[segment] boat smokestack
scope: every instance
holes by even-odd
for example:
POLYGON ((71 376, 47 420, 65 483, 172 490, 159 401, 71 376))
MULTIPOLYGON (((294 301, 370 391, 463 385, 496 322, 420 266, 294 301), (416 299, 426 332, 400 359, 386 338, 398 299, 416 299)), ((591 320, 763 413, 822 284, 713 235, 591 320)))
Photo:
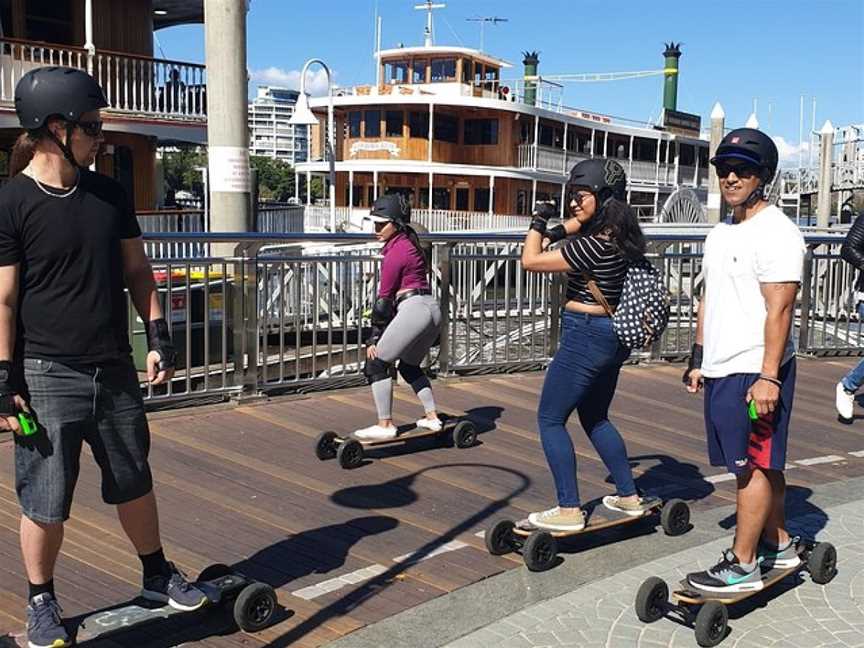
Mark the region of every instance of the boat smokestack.
POLYGON ((665 58, 664 75, 664 98, 663 103, 664 109, 673 111, 677 109, 677 97, 679 66, 679 59, 681 55, 680 43, 668 42, 663 54, 665 58))
POLYGON ((524 95, 524 103, 531 105, 536 105, 537 83, 537 73, 539 62, 539 53, 535 51, 523 51, 524 79, 525 86, 524 95))

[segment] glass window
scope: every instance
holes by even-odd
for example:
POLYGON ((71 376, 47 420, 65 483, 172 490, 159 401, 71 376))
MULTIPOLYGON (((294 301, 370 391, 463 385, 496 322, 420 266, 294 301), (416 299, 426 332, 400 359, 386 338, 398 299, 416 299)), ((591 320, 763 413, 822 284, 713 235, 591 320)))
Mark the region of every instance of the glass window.
POLYGON ((443 114, 436 114, 433 121, 434 125, 434 139, 455 144, 458 143, 458 119, 454 116, 443 114))
POLYGON ((409 119, 410 137, 419 138, 428 138, 429 130, 429 114, 426 112, 418 112, 414 111, 409 113, 409 119))
POLYGON ((455 59, 438 59, 431 62, 431 81, 434 82, 453 81, 456 77, 456 63, 455 59))
POLYGON ((399 84, 408 83, 408 65, 407 61, 394 61, 385 63, 385 76, 384 74, 385 83, 390 84, 399 84))
POLYGON ((433 189, 433 202, 432 209, 439 209, 450 210, 450 189, 437 187, 433 189))
POLYGON ((489 200, 490 190, 487 188, 476 188, 474 191, 474 211, 486 212, 489 208, 489 200))
POLYGON ((370 110, 365 112, 364 118, 365 124, 365 131, 364 136, 368 138, 373 137, 380 137, 381 132, 380 128, 381 114, 379 110, 370 110))
POLYGON ((539 144, 546 146, 553 146, 554 142, 554 130, 551 126, 541 123, 539 127, 539 144))
POLYGON ((464 123, 464 145, 497 145, 498 141, 498 119, 466 119, 464 123))
POLYGON ((386 129, 386 137, 403 137, 403 112, 400 110, 388 110, 385 117, 386 129))
POLYGON ((348 116, 348 123, 349 137, 354 138, 359 138, 361 135, 361 111, 351 111, 348 116))
POLYGON ((415 59, 413 62, 413 75, 412 82, 416 84, 427 83, 427 71, 429 64, 427 59, 415 59))
POLYGON ((462 82, 466 84, 471 84, 473 77, 473 61, 470 59, 463 59, 462 64, 462 82))

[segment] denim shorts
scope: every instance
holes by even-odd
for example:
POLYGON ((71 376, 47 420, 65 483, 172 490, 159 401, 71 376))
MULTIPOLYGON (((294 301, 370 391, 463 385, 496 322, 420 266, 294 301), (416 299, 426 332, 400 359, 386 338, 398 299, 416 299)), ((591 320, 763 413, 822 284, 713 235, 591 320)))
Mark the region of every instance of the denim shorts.
POLYGON ((145 495, 152 490, 152 475, 147 461, 150 445, 150 435, 137 375, 130 358, 97 365, 67 365, 51 360, 26 358, 24 362, 25 394, 38 426, 37 432, 30 437, 15 435, 16 490, 23 514, 36 522, 57 523, 69 518, 74 491, 79 473, 82 442, 87 442, 101 471, 103 500, 109 504, 123 504, 145 495))

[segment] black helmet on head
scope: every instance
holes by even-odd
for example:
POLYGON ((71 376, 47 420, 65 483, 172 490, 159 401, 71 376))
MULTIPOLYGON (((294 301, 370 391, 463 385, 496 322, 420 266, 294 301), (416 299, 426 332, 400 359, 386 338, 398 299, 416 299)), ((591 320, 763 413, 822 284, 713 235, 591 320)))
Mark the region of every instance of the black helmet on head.
POLYGON ((756 129, 748 128, 741 128, 730 131, 722 140, 718 147, 714 156, 710 159, 710 163, 716 166, 722 160, 739 160, 747 162, 761 169, 763 182, 771 182, 776 172, 779 158, 777 146, 768 135, 756 129))
POLYGON ((106 107, 108 103, 102 90, 94 78, 82 70, 60 67, 42 67, 27 72, 16 85, 15 94, 15 109, 22 127, 28 130, 40 129, 49 117, 56 115, 70 122, 77 122, 84 113, 106 107))
POLYGON ((376 222, 392 222, 397 226, 404 226, 410 223, 411 208, 409 202, 402 194, 396 193, 382 195, 375 201, 370 211, 369 219, 376 222))
POLYGON ((568 191, 577 188, 585 188, 595 195, 598 203, 598 209, 602 208, 610 199, 626 200, 626 174, 622 166, 614 160, 589 159, 581 161, 571 169, 568 181, 568 191))

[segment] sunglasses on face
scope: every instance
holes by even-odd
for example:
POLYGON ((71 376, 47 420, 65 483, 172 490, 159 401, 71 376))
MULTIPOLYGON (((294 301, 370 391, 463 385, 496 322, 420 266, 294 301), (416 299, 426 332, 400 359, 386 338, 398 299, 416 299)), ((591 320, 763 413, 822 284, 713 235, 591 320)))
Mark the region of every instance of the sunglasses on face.
POLYGON ((716 165, 716 171, 719 178, 727 178, 733 171, 737 177, 743 179, 748 179, 759 174, 759 169, 752 165, 746 164, 727 164, 721 163, 716 165))
POLYGON ((589 198, 592 194, 586 191, 575 191, 569 193, 567 197, 567 202, 568 208, 572 202, 575 202, 577 206, 581 206, 585 200, 589 198))
POLYGON ((374 227, 375 231, 379 232, 383 230, 389 223, 389 221, 375 221, 374 223, 374 227))
POLYGON ((79 127, 88 137, 98 137, 102 133, 103 125, 103 121, 79 121, 74 124, 79 127))

